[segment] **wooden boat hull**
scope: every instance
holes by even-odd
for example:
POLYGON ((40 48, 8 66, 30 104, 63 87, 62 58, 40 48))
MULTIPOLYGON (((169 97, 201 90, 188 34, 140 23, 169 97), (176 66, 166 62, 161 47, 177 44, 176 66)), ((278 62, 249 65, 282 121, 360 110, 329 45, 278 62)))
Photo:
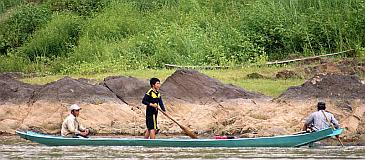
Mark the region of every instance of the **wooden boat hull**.
POLYGON ((78 146, 82 145, 87 146, 137 146, 180 147, 297 147, 305 145, 328 138, 332 136, 338 135, 342 133, 343 129, 332 130, 331 128, 327 129, 316 132, 292 135, 277 136, 271 137, 248 138, 228 139, 153 139, 131 138, 69 138, 58 136, 54 136, 41 134, 29 131, 26 132, 16 131, 16 134, 25 139, 42 144, 50 146, 78 146))

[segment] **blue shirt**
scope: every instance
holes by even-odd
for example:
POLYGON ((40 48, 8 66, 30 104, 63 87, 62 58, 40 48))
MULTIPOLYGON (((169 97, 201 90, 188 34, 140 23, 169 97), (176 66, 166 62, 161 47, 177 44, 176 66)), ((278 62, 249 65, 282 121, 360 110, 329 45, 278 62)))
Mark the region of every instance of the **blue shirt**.
POLYGON ((324 115, 321 110, 319 111, 314 112, 308 117, 307 118, 305 124, 309 126, 311 126, 311 124, 314 128, 314 130, 320 130, 325 129, 330 127, 330 125, 327 120, 326 118, 327 117, 331 124, 332 123, 337 130, 339 128, 339 124, 337 120, 334 118, 333 114, 325 111, 324 112, 326 116, 326 117, 324 115))

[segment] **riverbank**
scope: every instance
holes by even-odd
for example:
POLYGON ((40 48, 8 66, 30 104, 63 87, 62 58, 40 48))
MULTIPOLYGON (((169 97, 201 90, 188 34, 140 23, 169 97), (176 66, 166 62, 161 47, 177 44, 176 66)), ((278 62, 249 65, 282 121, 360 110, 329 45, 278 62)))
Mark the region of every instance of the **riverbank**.
MULTIPOLYGON (((347 69, 341 68, 343 61, 336 63, 320 63, 313 66, 301 67, 293 67, 293 69, 275 67, 252 72, 251 68, 239 70, 211 70, 197 71, 193 70, 131 71, 128 76, 107 76, 99 80, 84 78, 63 77, 54 81, 44 83, 32 84, 32 82, 49 78, 45 77, 22 78, 10 73, 1 74, 0 81, 3 86, 0 91, 1 96, 0 111, 0 132, 14 134, 15 129, 27 129, 50 134, 59 134, 62 121, 69 114, 67 108, 70 104, 77 103, 83 108, 81 112, 80 121, 87 126, 97 131, 98 135, 117 135, 138 136, 143 135, 145 129, 144 108, 140 101, 144 94, 149 88, 147 79, 155 75, 163 80, 161 91, 167 108, 167 112, 180 123, 188 127, 198 135, 204 137, 211 137, 215 135, 233 135, 239 137, 257 137, 290 134, 300 131, 306 117, 312 112, 316 110, 315 104, 319 101, 325 101, 327 105, 327 110, 333 113, 340 122, 345 131, 342 137, 345 143, 363 144, 365 140, 363 133, 365 133, 365 105, 364 101, 365 89, 363 79, 359 76, 345 73, 356 71, 361 71, 362 62, 346 65, 347 69), (283 93, 270 95, 252 91, 237 85, 227 84, 221 81, 230 81, 250 86, 257 89, 254 85, 245 82, 254 81, 258 82, 257 86, 261 84, 263 88, 280 90, 278 83, 283 82, 287 85, 283 93), (301 84, 291 86, 291 82, 304 80, 301 84), (139 74, 145 78, 131 77, 132 74, 139 74), (264 77, 252 78, 253 73, 264 77), (307 70, 311 70, 306 75, 302 75, 307 70), (265 80, 273 83, 264 84, 265 80), (303 71, 298 73, 297 68, 303 71)), ((160 114, 159 125, 162 135, 183 135, 181 129, 170 120, 160 114)))

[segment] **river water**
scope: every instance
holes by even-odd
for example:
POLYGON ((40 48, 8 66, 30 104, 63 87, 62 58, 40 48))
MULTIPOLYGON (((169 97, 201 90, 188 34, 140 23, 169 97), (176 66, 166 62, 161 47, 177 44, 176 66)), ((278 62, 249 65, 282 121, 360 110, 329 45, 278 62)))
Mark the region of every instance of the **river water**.
POLYGON ((337 146, 319 146, 312 148, 305 147, 295 148, 208 148, 204 147, 200 148, 175 148, 159 147, 155 148, 151 147, 134 147, 112 146, 102 146, 98 147, 86 146, 77 146, 51 147, 38 144, 27 141, 15 136, 0 136, 0 159, 320 159, 365 159, 365 146, 347 146, 343 147, 337 146))

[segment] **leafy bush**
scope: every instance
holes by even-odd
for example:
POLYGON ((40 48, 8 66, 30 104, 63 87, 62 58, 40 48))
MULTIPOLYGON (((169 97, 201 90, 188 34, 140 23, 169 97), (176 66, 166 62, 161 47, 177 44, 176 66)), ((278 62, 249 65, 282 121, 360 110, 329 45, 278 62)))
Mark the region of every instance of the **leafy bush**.
POLYGON ((179 4, 179 0, 127 0, 125 1, 131 4, 136 7, 139 11, 144 12, 155 11, 165 7, 170 7, 177 6, 179 4))
POLYGON ((1 0, 0 3, 0 14, 5 12, 8 8, 22 4, 24 1, 25 0, 1 0))
POLYGON ((97 40, 99 39, 111 41, 117 41, 124 38, 131 36, 140 32, 144 32, 144 28, 149 26, 144 26, 144 24, 148 23, 148 19, 144 17, 134 8, 130 5, 117 2, 112 4, 105 12, 100 14, 94 18, 89 21, 87 25, 85 25, 84 30, 84 35, 86 35, 93 40, 97 40))
POLYGON ((10 55, 0 55, 0 72, 16 72, 14 71, 21 72, 31 72, 35 70, 31 70, 31 68, 27 66, 31 63, 27 60, 27 59, 20 56, 17 56, 13 54, 8 54, 10 55))
POLYGON ((89 16, 96 12, 98 12, 100 11, 108 4, 109 0, 50 0, 48 3, 52 11, 58 11, 71 12, 76 13, 82 16, 89 16))
MULTIPOLYGON (((359 4, 365 4, 361 1, 353 1, 327 0, 323 1, 313 0, 288 1, 284 0, 277 1, 261 0, 246 8, 245 12, 241 12, 242 22, 242 27, 241 31, 247 33, 253 43, 263 48, 268 55, 270 60, 282 59, 286 59, 289 54, 295 54, 308 55, 335 52, 353 48, 361 41, 358 35, 363 35, 360 29, 355 30, 349 27, 359 23, 350 21, 359 21, 358 16, 363 10, 359 4)), ((356 28, 361 28, 359 24, 356 28)))
POLYGON ((49 57, 47 58, 63 56, 72 51, 72 49, 78 41, 81 23, 83 21, 79 17, 69 14, 61 14, 59 15, 54 15, 52 19, 46 26, 41 29, 37 30, 33 35, 31 39, 21 48, 21 52, 28 56, 31 60, 35 60, 35 58, 39 56, 42 57, 49 57))
POLYGON ((29 4, 27 5, 23 5, 18 7, 14 13, 5 21, 1 23, 0 32, 0 54, 6 54, 8 49, 16 48, 22 45, 35 30, 44 24, 48 21, 50 17, 50 13, 48 9, 41 6, 37 6, 29 4))

